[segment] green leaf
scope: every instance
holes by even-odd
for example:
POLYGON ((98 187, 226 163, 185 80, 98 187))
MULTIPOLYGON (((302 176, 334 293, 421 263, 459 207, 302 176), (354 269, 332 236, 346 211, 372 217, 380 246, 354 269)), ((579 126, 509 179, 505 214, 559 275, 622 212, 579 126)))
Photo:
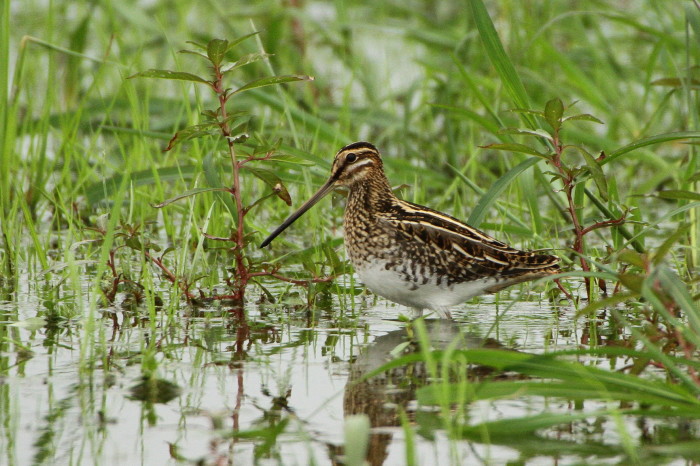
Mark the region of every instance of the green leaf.
POLYGON ((332 238, 319 244, 314 244, 314 245, 301 250, 297 249, 293 249, 286 254, 277 256, 266 261, 266 263, 272 265, 282 263, 286 263, 290 264, 301 263, 308 258, 316 255, 325 248, 337 248, 343 245, 343 238, 332 238))
POLYGON ((286 163, 294 165, 310 166, 314 166, 315 164, 300 157, 290 154, 281 153, 273 155, 266 159, 266 161, 274 161, 282 163, 286 163))
POLYGON ((577 120, 590 121, 595 122, 600 124, 604 124, 604 122, 592 115, 588 114, 576 114, 578 115, 574 115, 567 117, 566 117, 562 120, 563 122, 573 120, 577 120))
POLYGON ((478 146, 482 148, 524 153, 532 155, 543 158, 547 160, 550 158, 545 154, 543 154, 531 147, 523 144, 515 143, 496 143, 483 146, 478 146))
POLYGON ((692 78, 691 79, 685 78, 663 78, 652 81, 650 84, 654 85, 675 87, 676 88, 686 87, 695 88, 700 88, 700 80, 692 78))
POLYGON ((231 49, 235 46, 244 41, 260 33, 257 30, 256 32, 250 33, 233 40, 228 43, 227 51, 231 49))
POLYGON ((170 140, 164 151, 169 151, 178 144, 188 140, 205 136, 212 136, 219 133, 211 128, 218 127, 218 122, 211 122, 209 123, 189 126, 175 133, 175 134, 170 140))
POLYGON ((559 98, 555 98, 550 100, 546 103, 545 108, 544 115, 545 119, 555 131, 559 129, 561 125, 561 120, 564 110, 563 102, 559 98))
POLYGON ((227 188, 196 188, 191 190, 186 191, 178 195, 153 206, 153 207, 158 209, 166 206, 181 199, 202 193, 206 192, 219 191, 227 191, 227 188))
POLYGON ((214 66, 219 66, 223 60, 226 52, 228 50, 229 44, 228 40, 222 39, 213 39, 208 42, 207 47, 207 55, 211 61, 214 66))
POLYGON ((253 53, 244 56, 239 59, 223 71, 224 74, 228 73, 236 69, 241 67, 258 61, 266 58, 273 55, 266 53, 253 53))
POLYGON ((526 128, 504 128, 499 131, 500 134, 511 134, 526 135, 530 135, 547 139, 547 140, 552 141, 553 137, 545 131, 541 129, 535 129, 531 130, 526 128))
POLYGON ((143 246, 139 238, 135 236, 130 236, 132 237, 127 237, 125 240, 125 245, 132 249, 137 251, 141 251, 143 248, 143 246))
POLYGON ((610 153, 605 160, 601 161, 601 165, 606 164, 614 160, 623 155, 642 147, 665 142, 687 139, 700 139, 700 131, 686 131, 682 132, 663 133, 636 141, 625 146, 610 153))
POLYGON ((657 193, 657 197, 665 199, 682 199, 693 200, 697 201, 700 200, 700 193, 692 191, 680 190, 662 190, 657 193))
POLYGON ((642 292, 642 286, 645 278, 641 275, 629 273, 621 273, 618 278, 621 284, 626 288, 637 295, 642 292))
POLYGON ((237 94, 248 90, 262 87, 290 82, 307 80, 308 81, 314 81, 313 77, 302 75, 283 75, 281 76, 275 76, 258 79, 245 84, 231 93, 231 95, 237 94))
POLYGON ((226 118, 222 119, 218 119, 218 116, 215 116, 215 121, 211 122, 217 125, 228 124, 231 131, 249 122, 252 117, 244 111, 236 111, 228 114, 226 118))
POLYGON ((167 70, 155 69, 151 69, 146 71, 140 72, 128 77, 127 79, 131 79, 141 77, 174 80, 182 80, 210 84, 210 82, 205 79, 190 73, 167 70))
MULTIPOLYGON (((221 178, 223 171, 220 164, 217 161, 218 155, 216 155, 209 150, 205 155, 202 161, 202 168, 206 185, 213 188, 219 188, 225 185, 221 178)), ((219 201, 223 203, 231 214, 236 217, 233 213, 236 212, 236 206, 233 199, 233 196, 220 193, 215 194, 219 201)))
POLYGON ((207 49, 206 45, 193 41, 186 41, 186 43, 190 44, 198 48, 203 51, 206 51, 207 49))
POLYGON ((585 150, 578 151, 581 153, 584 159, 594 181, 602 198, 607 201, 609 198, 607 182, 602 168, 597 160, 585 150))
POLYGON ((646 256, 641 253, 627 249, 624 249, 617 254, 617 258, 620 262, 636 266, 643 269, 647 261, 646 256))
POLYGON ((500 195, 508 186, 514 180, 525 170, 533 166, 541 160, 538 156, 526 160, 511 169, 494 183, 491 187, 481 198, 466 222, 473 227, 478 228, 491 206, 500 195))
POLYGON ((184 50, 180 50, 179 53, 186 54, 191 54, 196 55, 203 58, 207 60, 209 60, 209 57, 206 55, 200 52, 192 50, 182 49, 184 50))
POLYGON ((281 179, 274 173, 270 170, 252 167, 247 164, 242 167, 243 170, 247 171, 259 179, 272 188, 276 195, 285 202, 288 206, 292 205, 291 197, 281 179))
POLYGON ((112 126, 113 125, 101 125, 100 129, 113 132, 118 134, 122 134, 137 135, 141 137, 144 137, 156 139, 169 140, 173 134, 162 132, 148 131, 144 131, 132 128, 112 126))
POLYGON ((544 118, 544 113, 541 111, 530 109, 514 108, 509 110, 510 112, 517 113, 524 113, 538 116, 544 118))

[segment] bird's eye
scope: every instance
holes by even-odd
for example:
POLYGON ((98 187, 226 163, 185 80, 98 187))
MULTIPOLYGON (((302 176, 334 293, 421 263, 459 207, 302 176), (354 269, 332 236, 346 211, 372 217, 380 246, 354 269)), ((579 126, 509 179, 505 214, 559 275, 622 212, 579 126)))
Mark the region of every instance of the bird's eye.
POLYGON ((355 153, 349 153, 346 157, 346 161, 349 163, 354 163, 357 159, 357 154, 355 153))

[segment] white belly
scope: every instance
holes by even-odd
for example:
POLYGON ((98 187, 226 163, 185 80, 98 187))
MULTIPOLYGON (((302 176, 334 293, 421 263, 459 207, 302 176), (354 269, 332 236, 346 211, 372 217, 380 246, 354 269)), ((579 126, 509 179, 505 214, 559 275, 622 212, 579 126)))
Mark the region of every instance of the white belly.
POLYGON ((406 281, 399 272, 391 270, 386 270, 382 264, 372 263, 356 269, 357 274, 366 287, 375 293, 394 302, 417 309, 429 309, 441 311, 446 311, 450 307, 462 303, 470 298, 484 293, 487 289, 497 283, 495 279, 483 279, 449 286, 445 285, 437 285, 437 281, 434 277, 424 284, 422 282, 416 283, 406 281))

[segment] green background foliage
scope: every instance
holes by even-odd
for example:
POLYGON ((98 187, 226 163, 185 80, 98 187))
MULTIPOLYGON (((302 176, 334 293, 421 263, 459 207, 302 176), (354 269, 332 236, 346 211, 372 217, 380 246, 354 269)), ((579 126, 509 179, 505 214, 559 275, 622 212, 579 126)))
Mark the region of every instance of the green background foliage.
MULTIPOLYGON (((488 380, 475 386, 466 378, 428 384, 417 393, 418 402, 440 405, 442 418, 420 417, 420 435, 433 424, 459 438, 502 446, 504 435, 533 432, 585 418, 586 412, 541 412, 519 418, 521 423, 471 422, 468 415, 451 411, 451 405, 513 396, 563 398, 615 401, 643 400, 660 419, 669 405, 697 417, 697 348, 700 343, 697 272, 700 249, 698 136, 700 128, 700 6, 696 0, 387 2, 233 1, 64 1, 10 0, 0 4, 0 379, 0 405, 7 421, 0 429, 7 462, 23 462, 17 426, 24 422, 13 396, 33 358, 53 368, 55 354, 69 347, 71 379, 85 381, 42 414, 47 429, 35 433, 34 462, 55 458, 62 445, 51 433, 75 402, 81 420, 97 418, 98 407, 85 393, 112 394, 110 381, 126 372, 145 389, 143 425, 159 422, 152 402, 178 370, 169 362, 187 358, 196 380, 226 357, 232 368, 298 347, 337 350, 341 336, 333 335, 320 344, 319 327, 339 328, 364 341, 361 317, 368 307, 346 264, 340 238, 342 194, 318 205, 266 250, 259 251, 258 243, 296 207, 326 179, 334 153, 345 144, 366 139, 381 149, 388 177, 401 197, 447 212, 523 249, 552 248, 567 267, 563 283, 573 302, 550 298, 561 314, 572 316, 570 333, 585 325, 585 346, 542 358, 510 354, 498 364, 498 349, 454 352, 456 368, 419 335, 419 355, 394 361, 395 367, 421 361, 437 371, 437 365, 467 372, 476 364, 536 378, 525 382, 488 380), (240 159, 253 158, 241 168, 241 201, 246 208, 241 263, 251 271, 255 299, 232 311, 216 301, 221 321, 210 327, 210 315, 189 304, 231 293, 236 253, 225 241, 239 227, 227 141, 234 140, 240 159), (229 98, 229 140, 210 124, 221 102, 192 76, 208 80, 212 71, 197 52, 231 68, 225 75, 232 90, 257 82, 229 98), (174 79, 126 79, 149 70, 171 70, 174 79), (285 83, 272 77, 305 75, 315 80, 285 83), (233 40, 258 32, 230 49, 211 39, 233 40), (597 357, 606 358, 608 368, 587 367, 597 357), (272 272, 288 282, 262 276, 272 272), (309 282, 329 275, 334 281, 309 282)), ((597 453, 633 461, 661 456, 691 458, 698 445, 683 442, 637 450, 622 421, 616 424, 621 441, 612 450, 591 442, 587 452, 537 436, 538 444, 580 459, 597 453)), ((255 439, 257 457, 279 456, 278 437, 295 425, 277 396, 274 412, 231 433, 211 432, 211 439, 255 439)), ((643 408, 605 405, 596 414, 615 423, 623 416, 640 416, 643 408)), ((517 306, 508 290, 473 312, 497 313, 517 306)), ((414 458, 413 420, 401 412, 408 458, 414 458)), ((367 435, 363 419, 357 417, 346 435, 367 435)), ((509 443, 526 459, 536 455, 525 443, 509 443)), ((343 361, 354 360, 356 351, 351 343, 343 361)), ((536 295, 520 293, 516 300, 536 300, 536 295)), ((91 444, 104 446, 93 430, 91 444)), ((480 333, 491 337, 498 323, 480 333)))

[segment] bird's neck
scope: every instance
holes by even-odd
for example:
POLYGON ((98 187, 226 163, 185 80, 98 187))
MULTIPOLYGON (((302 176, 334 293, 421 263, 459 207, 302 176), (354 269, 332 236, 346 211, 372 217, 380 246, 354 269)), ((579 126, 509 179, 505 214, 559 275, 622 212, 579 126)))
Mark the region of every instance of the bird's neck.
POLYGON ((346 211, 363 211, 368 212, 383 211, 391 204, 395 197, 386 176, 381 172, 356 182, 349 186, 349 192, 346 211))

